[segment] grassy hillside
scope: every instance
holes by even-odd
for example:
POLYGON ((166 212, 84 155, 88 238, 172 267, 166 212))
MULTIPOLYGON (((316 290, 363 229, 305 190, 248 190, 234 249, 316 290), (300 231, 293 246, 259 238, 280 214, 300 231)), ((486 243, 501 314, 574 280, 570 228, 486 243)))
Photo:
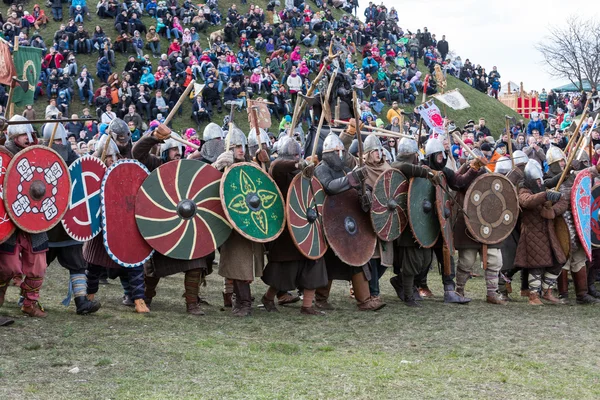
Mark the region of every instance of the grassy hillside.
MULTIPOLYGON (((454 78, 448 78, 448 90, 458 87, 471 106, 470 108, 462 111, 447 110, 449 116, 455 120, 458 126, 462 126, 468 119, 477 119, 483 115, 488 121, 488 125, 495 136, 504 128, 504 114, 519 116, 501 103, 473 89, 469 86, 454 78)), ((107 35, 114 40, 116 32, 113 26, 114 20, 110 19, 101 19, 93 13, 92 21, 85 21, 84 26, 91 36, 96 25, 101 26, 107 35)), ((173 129, 180 132, 189 127, 196 127, 191 117, 191 101, 185 101, 182 106, 184 114, 180 117, 175 117, 173 121, 173 129)), ((77 55, 77 60, 79 71, 86 65, 94 77, 95 90, 101 84, 95 75, 97 58, 97 51, 89 55, 81 54, 77 55)), ((49 48, 53 43, 53 36, 60 26, 58 22, 50 21, 47 27, 41 30, 40 32, 49 48)), ((243 131, 248 133, 249 129, 245 110, 240 113, 235 112, 234 119, 243 131)), ((267 0, 257 0, 244 4, 236 3, 240 13, 246 13, 252 3, 264 9, 267 4, 267 0)), ((70 114, 80 114, 85 106, 80 103, 78 93, 75 93, 70 109, 70 114)), ((116 53, 116 66, 112 71, 120 73, 125 65, 130 54, 123 55, 116 53)), ((36 101, 34 108, 38 113, 38 117, 43 117, 45 108, 47 104, 47 97, 43 96, 36 101)), ((234 1, 230 0, 221 0, 219 3, 222 14, 226 16, 227 11, 234 1)), ((166 52, 170 42, 162 37, 161 42, 161 51, 166 52)), ((220 124, 227 111, 222 114, 215 113, 213 118, 216 123, 220 124)), ((145 15, 142 19, 147 27, 154 25, 154 20, 145 15)), ((332 9, 333 13, 338 19, 345 13, 341 10, 332 9)), ((202 44, 207 44, 207 35, 200 34, 200 40, 202 44)), ((65 23, 68 21, 68 7, 64 6, 65 23)), ((224 26, 209 27, 208 34, 224 26)), ((151 58, 155 68, 159 60, 151 58)), ((23 109, 15 108, 15 113, 21 113, 23 109)), ((273 126, 277 127, 278 121, 273 121, 273 126)), ((31 6, 26 6, 26 10, 31 11, 31 6)), ((383 116, 387 111, 387 106, 382 113, 383 116)), ((46 13, 51 17, 49 8, 46 13)), ((237 44, 232 47, 237 51, 237 44)), ((425 68, 420 63, 419 68, 425 68)), ((407 111, 413 107, 408 106, 407 111)), ((314 4, 310 3, 314 10, 314 4)), ((32 28, 31 34, 35 33, 32 28)), ((442 110, 442 105, 438 104, 442 110)))

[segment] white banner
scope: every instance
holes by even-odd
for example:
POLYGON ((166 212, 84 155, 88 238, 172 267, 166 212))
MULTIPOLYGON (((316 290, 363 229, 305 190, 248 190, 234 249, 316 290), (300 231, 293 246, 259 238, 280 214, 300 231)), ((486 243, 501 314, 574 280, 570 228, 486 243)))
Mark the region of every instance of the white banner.
POLYGON ((455 110, 460 110, 471 107, 470 106, 460 92, 456 89, 446 93, 433 95, 433 97, 440 101, 451 108, 455 110))
POLYGON ((433 101, 434 100, 429 100, 429 101, 418 106, 417 109, 421 117, 428 127, 433 130, 433 135, 445 135, 444 125, 444 121, 440 111, 433 101))

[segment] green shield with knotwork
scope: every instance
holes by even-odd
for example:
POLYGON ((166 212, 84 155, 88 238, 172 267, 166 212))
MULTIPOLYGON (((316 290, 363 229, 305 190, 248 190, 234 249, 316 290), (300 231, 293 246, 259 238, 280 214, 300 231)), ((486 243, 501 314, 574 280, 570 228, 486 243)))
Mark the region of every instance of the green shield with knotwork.
POLYGON ((235 163, 225 173, 221 182, 221 200, 226 216, 235 230, 243 236, 252 241, 259 242, 268 242, 278 238, 285 226, 285 212, 281 192, 270 176, 253 163, 235 163))

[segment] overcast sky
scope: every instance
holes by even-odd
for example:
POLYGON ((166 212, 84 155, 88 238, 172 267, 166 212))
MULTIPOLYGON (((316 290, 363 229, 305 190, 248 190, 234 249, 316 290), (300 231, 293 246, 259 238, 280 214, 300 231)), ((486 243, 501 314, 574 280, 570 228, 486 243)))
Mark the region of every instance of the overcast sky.
MULTIPOLYGON (((481 64, 488 72, 495 64, 501 74, 503 84, 509 80, 518 84, 522 81, 526 90, 550 89, 570 82, 552 78, 544 69, 541 56, 534 46, 547 35, 547 26, 551 24, 564 26, 565 17, 575 14, 589 16, 600 16, 600 3, 591 0, 579 1, 541 0, 543 1, 521 0, 483 1, 479 0, 414 0, 410 1, 392 0, 373 0, 374 4, 385 4, 388 9, 395 7, 399 15, 399 26, 406 30, 413 32, 426 26, 431 33, 435 33, 439 41, 444 33, 451 49, 464 60, 468 58, 475 64, 481 64)), ((368 7, 369 0, 359 0, 360 6, 359 16, 364 21, 364 8, 368 7)))

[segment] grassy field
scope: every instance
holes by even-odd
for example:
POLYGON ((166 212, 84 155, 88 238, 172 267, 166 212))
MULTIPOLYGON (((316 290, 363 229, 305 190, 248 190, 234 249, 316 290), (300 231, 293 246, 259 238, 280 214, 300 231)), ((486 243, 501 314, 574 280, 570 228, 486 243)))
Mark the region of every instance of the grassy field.
MULTIPOLYGON (((457 111, 447 108, 448 115, 456 121, 458 126, 462 126, 470 119, 477 119, 483 116, 488 120, 488 126, 496 137, 504 128, 504 115, 507 114, 519 117, 514 111, 486 95, 479 92, 457 79, 449 77, 447 90, 458 88, 472 107, 465 110, 457 111)), ((173 130, 182 132, 189 127, 196 127, 191 117, 191 101, 185 101, 182 106, 184 114, 180 117, 176 116, 173 121, 173 130)), ((86 30, 92 35, 96 25, 100 25, 108 36, 114 40, 116 32, 113 26, 114 20, 110 19, 99 19, 94 13, 92 21, 85 21, 84 25, 86 30)), ((95 75, 97 58, 97 51, 90 55, 80 54, 76 56, 79 70, 85 65, 91 71, 95 80, 95 88, 99 87, 100 82, 95 75)), ((52 46, 54 33, 58 30, 60 23, 51 20, 47 27, 39 31, 48 46, 52 46)), ((246 134, 250 129, 247 121, 246 110, 241 113, 235 112, 234 120, 246 134)), ((127 61, 128 55, 123 55, 116 53, 116 66, 112 72, 121 72, 127 61)), ((84 107, 79 100, 78 93, 75 93, 74 100, 71 104, 70 113, 80 114, 84 107)), ((237 3, 239 12, 244 13, 249 9, 250 3, 266 8, 267 0, 256 0, 244 5, 237 3)), ((35 104, 36 111, 42 116, 47 105, 47 98, 42 95, 35 104)), ((220 8, 225 17, 228 9, 235 2, 231 0, 219 0, 220 8)), ((165 38, 161 38, 161 49, 165 54, 170 42, 165 38)), ((221 124, 226 111, 222 114, 215 113, 213 118, 216 123, 221 124)), ((142 18, 147 27, 154 24, 153 19, 146 16, 142 18)), ((333 14, 338 18, 343 15, 343 11, 333 9, 333 14)), ((207 37, 202 35, 200 37, 202 45, 207 45, 207 37)), ((65 24, 68 18, 68 9, 64 6, 65 24)), ((223 26, 209 27, 209 33, 217 29, 221 29, 223 26)), ((155 68, 159 60, 151 58, 155 68)), ((279 121, 274 120, 273 124, 275 131, 279 121)), ((381 115, 385 120, 386 106, 381 115)), ((15 113, 21 113, 22 109, 16 108, 15 113)), ((443 110, 442 104, 436 101, 439 107, 443 110)), ((406 106, 406 111, 410 110, 412 106, 406 106)), ((232 47, 237 52, 237 44, 232 47)), ((424 68, 421 61, 420 67, 424 68)))
MULTIPOLYGON (((52 263, 41 296, 50 316, 44 321, 21 317, 16 305, 18 290, 9 287, 7 302, 0 313, 18 318, 12 327, 0 328, 0 398, 5 399, 319 399, 534 399, 565 398, 594 399, 600 397, 600 365, 597 359, 598 308, 578 306, 555 306, 531 307, 521 298, 505 307, 484 304, 484 278, 474 278, 466 287, 475 300, 467 306, 445 305, 440 298, 441 286, 437 272, 430 272, 430 284, 437 298, 424 301, 423 309, 406 308, 396 297, 389 283, 389 271, 382 279, 383 297, 389 305, 378 313, 360 313, 348 295, 348 284, 335 282, 331 300, 336 309, 324 317, 307 317, 299 315, 299 304, 280 308, 280 313, 274 314, 255 309, 252 318, 238 319, 220 310, 222 281, 215 272, 210 276, 203 294, 210 303, 203 318, 184 314, 182 274, 162 280, 150 315, 138 315, 120 303, 121 290, 117 280, 101 288, 98 297, 104 306, 97 314, 83 317, 75 314, 74 307, 66 308, 59 303, 66 293, 67 271, 52 263), (68 373, 77 366, 79 373, 68 373)), ((259 299, 266 289, 262 282, 253 283, 253 293, 259 299)))

